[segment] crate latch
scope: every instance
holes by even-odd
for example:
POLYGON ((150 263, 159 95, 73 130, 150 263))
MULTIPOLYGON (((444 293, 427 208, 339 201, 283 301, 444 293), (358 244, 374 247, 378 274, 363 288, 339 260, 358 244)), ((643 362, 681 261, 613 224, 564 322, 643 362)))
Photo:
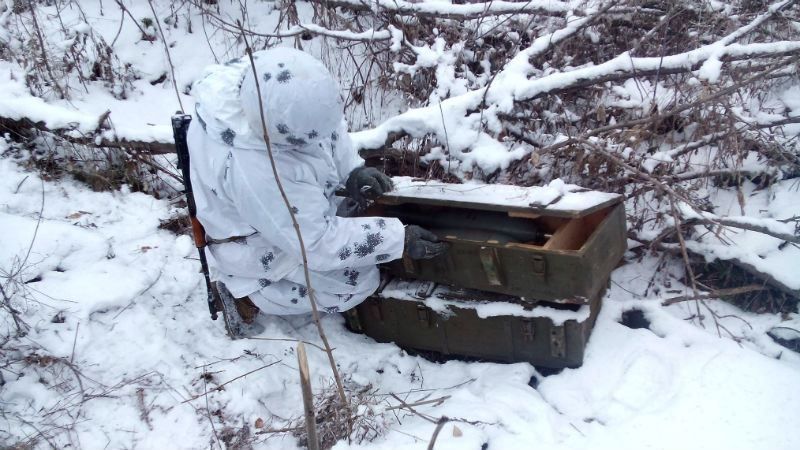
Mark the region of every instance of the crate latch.
POLYGON ((372 301, 370 302, 369 303, 369 307, 371 311, 373 317, 377 320, 383 323, 384 319, 381 304, 381 302, 376 302, 372 301))
POLYGON ((430 310, 426 306, 422 305, 417 305, 417 316, 420 323, 424 323, 425 325, 430 326, 431 324, 430 310))
POLYGON ((550 348, 552 356, 558 358, 564 358, 566 353, 565 332, 565 328, 562 326, 552 326, 550 333, 550 348))
POLYGON ((417 273, 417 268, 416 261, 414 260, 408 255, 404 253, 402 260, 403 266, 406 274, 413 275, 417 273))
POLYGON ((435 289, 437 285, 434 281, 420 281, 419 285, 418 285, 416 290, 414 296, 419 299, 426 299, 430 297, 435 289))
POLYGON ((546 261, 543 255, 535 254, 531 256, 532 261, 533 273, 544 276, 546 272, 546 261))
POLYGON ((534 325, 532 319, 523 319, 521 323, 522 335, 525 342, 533 342, 535 334, 535 330, 534 325))
POLYGON ((352 331, 359 332, 364 332, 360 319, 358 312, 356 308, 352 308, 344 312, 345 318, 346 316, 346 321, 352 331))
POLYGON ((481 247, 479 252, 482 265, 484 272, 489 283, 494 286, 502 286, 503 284, 502 274, 500 270, 498 257, 497 256, 497 249, 493 247, 481 247))

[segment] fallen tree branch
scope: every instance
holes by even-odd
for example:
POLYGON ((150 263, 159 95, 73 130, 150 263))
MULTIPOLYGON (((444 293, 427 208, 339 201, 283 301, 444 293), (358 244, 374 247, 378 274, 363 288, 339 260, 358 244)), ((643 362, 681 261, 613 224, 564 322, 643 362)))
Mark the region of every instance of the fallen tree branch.
POLYGON ((262 366, 247 372, 223 383, 217 386, 210 390, 204 390, 204 392, 196 395, 188 399, 181 402, 182 404, 190 402, 199 398, 205 396, 209 393, 218 391, 223 389, 227 385, 237 380, 256 372, 272 366, 276 364, 281 362, 283 360, 278 360, 271 363, 262 366))
POLYGON ((175 153, 174 143, 168 142, 146 141, 120 139, 109 139, 103 136, 87 134, 76 138, 73 129, 67 128, 52 129, 47 127, 44 122, 35 122, 27 118, 16 119, 0 116, 0 128, 18 136, 25 137, 26 130, 35 129, 42 132, 50 133, 62 140, 67 142, 92 148, 113 148, 129 150, 133 152, 144 153, 154 155, 175 153))
POLYGON ((742 229, 760 233, 785 241, 800 245, 800 237, 795 235, 775 230, 767 226, 724 217, 715 217, 713 218, 693 218, 689 220, 691 222, 696 221, 719 226, 742 229))
MULTIPOLYGON (((323 27, 313 23, 302 23, 292 26, 285 30, 279 31, 273 33, 259 32, 245 28, 243 29, 245 33, 251 36, 280 39, 310 34, 324 36, 346 41, 367 42, 388 40, 395 38, 402 40, 402 32, 394 27, 390 25, 387 30, 376 30, 370 29, 357 32, 349 30, 334 30, 323 27)), ((209 17, 221 29, 233 33, 239 33, 236 25, 224 19, 218 15, 210 11, 197 1, 192 3, 201 10, 203 14, 209 17)))
POLYGON ((661 302, 662 306, 667 306, 682 302, 696 300, 705 300, 737 295, 750 292, 761 291, 765 289, 764 286, 756 285, 749 285, 735 288, 721 289, 690 296, 682 296, 672 297, 661 302))
POLYGON ((430 18, 442 18, 468 20, 497 15, 520 14, 554 15, 559 16, 566 14, 571 8, 570 3, 554 0, 531 0, 522 2, 500 1, 493 1, 473 3, 413 2, 402 0, 323 0, 323 4, 329 7, 339 7, 361 12, 389 12, 402 15, 407 15, 430 18))
MULTIPOLYGON (((388 146, 400 137, 409 136, 419 138, 433 132, 443 142, 443 131, 435 118, 439 116, 441 108, 449 116, 464 117, 477 110, 485 98, 490 106, 497 106, 497 113, 509 113, 515 103, 532 100, 556 93, 585 87, 610 81, 620 81, 641 76, 686 73, 700 68, 708 59, 731 60, 752 58, 758 56, 784 56, 800 54, 800 41, 791 41, 750 44, 732 44, 733 41, 774 15, 778 11, 795 2, 782 2, 746 25, 713 43, 686 52, 662 57, 631 57, 627 51, 599 65, 584 67, 566 72, 560 72, 529 80, 530 66, 520 65, 516 58, 504 66, 496 76, 497 81, 490 86, 477 89, 447 99, 434 105, 411 109, 387 120, 377 127, 354 134, 359 149, 376 149, 388 146)), ((740 87, 786 67, 785 62, 746 80, 719 90, 699 101, 680 106, 670 111, 643 119, 626 122, 626 125, 636 125, 692 108, 703 102, 732 93, 740 87)), ((618 124, 598 128, 592 133, 584 133, 580 138, 623 127, 618 124)), ((535 41, 532 46, 519 53, 524 54, 532 51, 532 47, 540 44, 535 41)), ((572 139, 556 145, 563 146, 576 141, 572 139)), ((800 58, 795 56, 788 64, 796 63, 800 58)), ((474 132, 477 130, 465 128, 459 132, 474 132)))

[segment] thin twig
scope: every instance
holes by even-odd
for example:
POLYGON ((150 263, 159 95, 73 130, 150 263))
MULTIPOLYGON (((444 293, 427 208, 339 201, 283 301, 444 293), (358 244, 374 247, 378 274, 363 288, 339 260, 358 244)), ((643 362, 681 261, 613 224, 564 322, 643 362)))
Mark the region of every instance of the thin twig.
POLYGON ((754 285, 756 284, 739 287, 714 290, 706 293, 702 293, 689 296, 679 296, 668 298, 661 302, 662 306, 667 306, 686 301, 716 299, 722 297, 738 295, 740 294, 765 290, 764 285, 754 285))
POLYGON ((262 366, 252 370, 248 372, 238 376, 215 387, 211 390, 194 396, 188 399, 181 402, 182 404, 193 401, 202 396, 206 395, 210 392, 213 392, 221 390, 227 385, 239 379, 247 376, 253 373, 264 369, 272 366, 276 364, 281 362, 283 360, 279 360, 262 366))
POLYGON ((431 439, 427 448, 427 450, 433 450, 437 439, 440 432, 443 427, 449 420, 447 417, 443 416, 437 421, 437 425, 432 435, 431 439))
POLYGON ((241 22, 237 21, 254 76, 257 97, 259 104, 259 109, 263 135, 274 178, 282 199, 290 217, 298 240, 301 253, 305 280, 312 311, 312 316, 325 349, 337 387, 342 407, 346 407, 348 403, 341 378, 337 368, 333 353, 321 323, 314 290, 311 283, 307 254, 300 227, 294 213, 293 208, 283 187, 276 165, 268 132, 267 124, 261 92, 259 78, 252 53, 252 49, 248 41, 241 22))
POLYGON ((177 85, 177 82, 175 76, 175 69, 171 57, 169 46, 166 40, 166 37, 160 24, 160 21, 153 5, 152 0, 147 0, 153 14, 153 18, 158 28, 165 51, 170 69, 172 84, 182 113, 184 110, 177 85))

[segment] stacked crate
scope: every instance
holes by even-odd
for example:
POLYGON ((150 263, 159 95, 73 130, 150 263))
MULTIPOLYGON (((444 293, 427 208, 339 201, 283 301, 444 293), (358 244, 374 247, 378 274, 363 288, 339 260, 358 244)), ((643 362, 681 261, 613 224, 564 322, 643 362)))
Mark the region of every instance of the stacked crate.
POLYGON ((446 254, 430 260, 397 260, 384 265, 384 282, 378 292, 347 315, 349 327, 382 342, 393 342, 406 349, 489 360, 514 362, 525 361, 539 367, 576 367, 582 364, 584 351, 612 270, 618 265, 626 248, 626 232, 624 206, 619 195, 586 190, 556 181, 549 186, 529 188, 501 185, 446 184, 395 178, 396 190, 380 198, 365 214, 372 216, 397 217, 407 224, 415 224, 430 229, 451 246, 446 254))

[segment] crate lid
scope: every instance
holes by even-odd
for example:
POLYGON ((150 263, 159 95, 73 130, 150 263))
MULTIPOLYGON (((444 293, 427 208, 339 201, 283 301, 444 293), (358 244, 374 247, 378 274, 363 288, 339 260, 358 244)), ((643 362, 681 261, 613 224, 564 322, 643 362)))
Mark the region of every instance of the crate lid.
POLYGON ((514 211, 560 217, 582 217, 605 207, 622 202, 623 197, 618 194, 589 190, 576 185, 567 184, 559 179, 554 180, 545 186, 527 187, 509 185, 469 183, 459 184, 420 180, 409 177, 392 177, 396 189, 381 196, 377 201, 382 204, 395 204, 412 203, 497 211, 514 211))

